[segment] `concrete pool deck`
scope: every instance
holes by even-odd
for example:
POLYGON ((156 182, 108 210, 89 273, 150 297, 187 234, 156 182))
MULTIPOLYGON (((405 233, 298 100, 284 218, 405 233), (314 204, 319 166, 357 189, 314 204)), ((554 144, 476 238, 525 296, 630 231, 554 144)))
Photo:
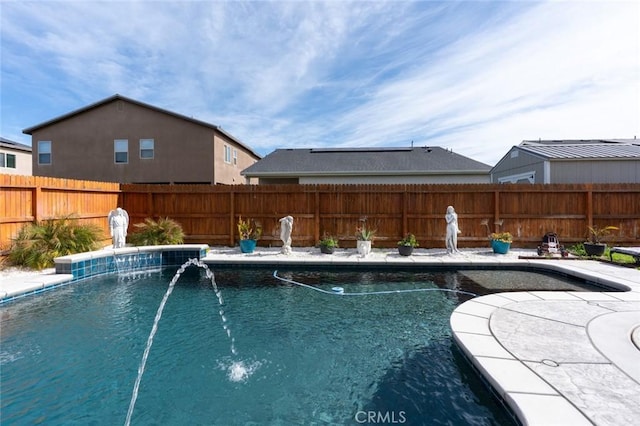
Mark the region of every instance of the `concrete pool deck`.
MULTIPOLYGON (((596 261, 534 258, 535 250, 512 249, 507 255, 495 255, 489 248, 463 249, 460 254, 447 255, 443 249, 417 249, 411 257, 398 256, 396 249, 375 249, 364 259, 353 249, 338 249, 334 255, 321 255, 318 248, 294 248, 291 255, 281 255, 278 248, 257 248, 253 254, 242 254, 237 247, 212 247, 203 260, 209 264, 272 266, 285 265, 314 266, 367 266, 484 267, 501 266, 533 268, 552 271, 582 278, 600 285, 628 289, 624 292, 589 292, 537 291, 498 293, 472 299, 457 307, 450 318, 454 339, 473 365, 524 425, 634 425, 640 417, 640 270, 596 261)), ((40 274, 0 277, 0 295, 26 293, 71 278, 50 272, 40 274)))

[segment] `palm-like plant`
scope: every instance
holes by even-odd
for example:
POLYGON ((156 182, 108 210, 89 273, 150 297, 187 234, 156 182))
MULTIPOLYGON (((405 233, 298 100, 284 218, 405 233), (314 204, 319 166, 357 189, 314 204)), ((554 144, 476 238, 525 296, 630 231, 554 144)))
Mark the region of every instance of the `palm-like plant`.
POLYGON ((615 231, 620 228, 613 226, 606 226, 601 228, 594 226, 588 226, 588 238, 590 243, 595 244, 601 244, 601 239, 609 235, 611 231, 615 231))
POLYGON ((135 246, 162 245, 183 244, 184 238, 184 233, 181 225, 172 219, 166 217, 160 218, 156 221, 150 218, 147 218, 141 223, 134 224, 135 231, 128 237, 129 242, 135 246))
POLYGON ((99 227, 89 224, 81 224, 71 216, 67 216, 57 219, 51 219, 24 225, 19 231, 17 236, 13 239, 9 254, 9 258, 12 263, 40 270, 54 265, 54 259, 57 257, 94 250, 97 246, 98 241, 102 240, 102 232, 99 227))

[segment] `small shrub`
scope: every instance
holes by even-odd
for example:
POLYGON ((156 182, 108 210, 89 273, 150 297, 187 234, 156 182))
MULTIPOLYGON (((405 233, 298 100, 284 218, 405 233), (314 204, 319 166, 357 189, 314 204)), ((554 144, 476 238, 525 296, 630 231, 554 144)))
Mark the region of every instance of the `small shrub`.
POLYGON ((54 258, 62 256, 95 250, 98 243, 103 238, 101 229, 94 225, 80 224, 77 220, 68 216, 57 219, 52 219, 24 225, 13 240, 9 254, 10 261, 14 264, 40 270, 45 268, 54 266, 54 258))
POLYGON ((339 247, 339 243, 337 238, 325 233, 322 237, 318 243, 318 246, 322 247, 333 248, 337 248, 339 247))
POLYGON ((412 247, 418 247, 419 245, 418 241, 416 239, 415 235, 411 233, 408 233, 403 239, 397 242, 398 247, 399 246, 412 247))
POLYGON ((146 218, 143 223, 134 224, 135 231, 127 237, 128 242, 135 246, 162 245, 183 244, 184 238, 184 233, 180 224, 173 220, 168 218, 161 218, 156 221, 150 218, 146 218))
POLYGON ((569 247, 568 251, 572 254, 576 256, 583 257, 587 256, 586 252, 582 243, 578 243, 569 247))

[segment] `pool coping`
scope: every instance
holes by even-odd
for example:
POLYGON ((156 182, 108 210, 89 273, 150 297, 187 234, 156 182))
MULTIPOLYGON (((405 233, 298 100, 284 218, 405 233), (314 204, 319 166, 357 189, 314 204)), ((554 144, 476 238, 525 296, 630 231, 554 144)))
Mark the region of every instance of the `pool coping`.
MULTIPOLYGON (((398 256, 397 250, 375 248, 369 256, 363 258, 353 249, 339 249, 332 255, 321 254, 317 247, 293 248, 291 255, 281 254, 279 248, 257 248, 254 253, 241 253, 238 247, 210 247, 206 245, 180 245, 155 247, 111 249, 59 258, 61 264, 78 262, 135 252, 196 250, 204 263, 211 265, 274 267, 287 265, 336 267, 473 268, 512 267, 543 270, 574 276, 604 286, 625 290, 621 292, 579 292, 541 291, 498 293, 475 298, 458 306, 451 315, 450 322, 454 340, 470 363, 522 424, 533 425, 563 424, 588 425, 631 424, 634 418, 640 418, 640 384, 634 370, 640 363, 640 342, 635 342, 640 334, 640 270, 590 260, 568 261, 557 258, 533 258, 534 250, 512 250, 506 255, 493 254, 489 248, 464 249, 458 254, 448 255, 444 249, 416 249, 411 257, 398 256), (543 340, 535 324, 544 324, 546 332, 543 340), (587 348, 580 352, 572 353, 573 346, 587 348), (569 353, 568 359, 557 360, 565 352, 569 353), (564 310, 573 314, 563 316, 564 310)), ((6 301, 83 279, 70 274, 37 274, 17 280, 0 280, 0 300, 6 301), (14 293, 8 297, 7 287, 14 293)))

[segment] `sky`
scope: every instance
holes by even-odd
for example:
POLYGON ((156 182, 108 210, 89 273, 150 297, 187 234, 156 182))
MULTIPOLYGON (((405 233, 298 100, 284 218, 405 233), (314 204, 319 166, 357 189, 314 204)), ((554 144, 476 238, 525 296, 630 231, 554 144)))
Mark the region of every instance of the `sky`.
POLYGON ((22 130, 117 94, 219 126, 263 156, 279 148, 439 146, 492 166, 523 140, 625 138, 640 137, 640 1, 594 1, 340 1, 24 1, 0 0, 0 136, 31 146, 31 137, 22 130))

